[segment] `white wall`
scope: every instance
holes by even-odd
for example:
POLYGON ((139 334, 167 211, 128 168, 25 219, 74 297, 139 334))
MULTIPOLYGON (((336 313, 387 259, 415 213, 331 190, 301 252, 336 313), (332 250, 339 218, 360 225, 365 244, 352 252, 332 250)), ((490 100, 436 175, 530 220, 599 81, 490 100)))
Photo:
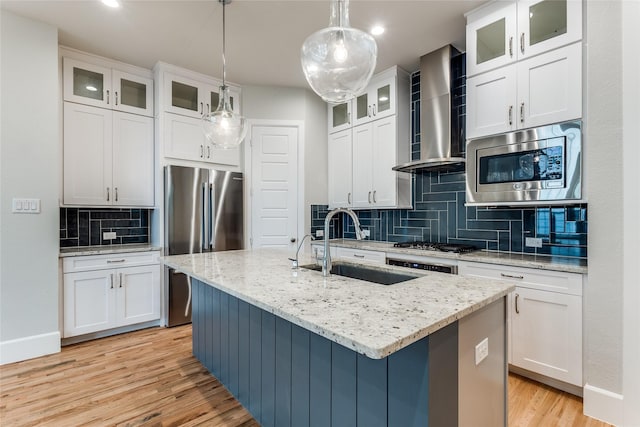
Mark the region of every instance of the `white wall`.
POLYGON ((61 164, 59 141, 60 114, 57 29, 2 10, 0 46, 1 61, 0 76, 1 120, 0 145, 0 363, 7 363, 60 351, 60 340, 58 318, 59 181, 61 164), (37 215, 11 214, 11 207, 13 197, 41 198, 41 213, 37 215))
POLYGON ((249 86, 242 86, 242 103, 243 115, 248 119, 279 120, 299 120, 304 122, 305 129, 304 168, 305 206, 303 231, 308 234, 310 228, 310 204, 326 204, 328 199, 327 192, 327 109, 326 104, 321 99, 308 89, 275 87, 249 86))

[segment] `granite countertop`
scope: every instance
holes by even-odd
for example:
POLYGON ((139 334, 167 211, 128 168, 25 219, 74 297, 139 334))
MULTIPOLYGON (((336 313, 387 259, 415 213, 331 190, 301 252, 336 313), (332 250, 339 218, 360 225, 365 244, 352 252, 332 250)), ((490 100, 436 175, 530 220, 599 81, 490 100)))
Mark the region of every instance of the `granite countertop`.
POLYGON ((60 248, 59 258, 78 256, 112 254, 133 252, 156 251, 162 250, 160 249, 162 248, 148 244, 127 244, 123 245, 95 246, 76 247, 60 248))
MULTIPOLYGON (((514 286, 506 282, 429 272, 416 273, 419 278, 388 286, 376 284, 334 275, 324 278, 321 272, 303 269, 291 269, 290 252, 274 249, 258 249, 161 257, 163 263, 227 293, 353 350, 375 359, 383 358, 481 308, 501 298, 513 290, 514 286)), ((404 268, 382 265, 376 268, 406 272, 404 268)), ((311 257, 307 255, 300 258, 300 265, 312 263, 311 257)))
MULTIPOLYGON (((511 266, 584 274, 588 273, 587 261, 583 259, 567 257, 495 252, 481 250, 464 254, 459 254, 447 252, 430 251, 393 247, 393 242, 345 239, 331 239, 329 245, 358 249, 378 251, 390 254, 404 254, 462 261, 477 262, 511 266)), ((314 241, 313 244, 323 244, 322 241, 314 241)))

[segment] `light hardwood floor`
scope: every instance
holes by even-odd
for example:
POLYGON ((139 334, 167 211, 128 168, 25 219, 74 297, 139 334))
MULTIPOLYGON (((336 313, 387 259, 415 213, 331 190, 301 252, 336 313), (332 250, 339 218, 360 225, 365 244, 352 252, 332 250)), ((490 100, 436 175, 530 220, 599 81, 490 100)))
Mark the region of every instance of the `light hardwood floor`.
MULTIPOLYGON (((172 328, 154 328, 66 347, 60 353, 0 367, 0 423, 3 427, 16 426, 45 426, 62 427, 81 426, 259 426, 251 416, 191 354, 191 326, 172 328)), ((521 427, 560 426, 573 426, 598 427, 607 425, 582 415, 582 401, 578 398, 512 374, 509 378, 509 425, 521 427)))

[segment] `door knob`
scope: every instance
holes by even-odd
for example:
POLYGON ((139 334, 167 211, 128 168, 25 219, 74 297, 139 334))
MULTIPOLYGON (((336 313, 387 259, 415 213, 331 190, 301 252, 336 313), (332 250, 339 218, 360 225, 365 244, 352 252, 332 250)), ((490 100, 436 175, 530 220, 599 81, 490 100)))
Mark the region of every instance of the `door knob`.
POLYGON ((295 243, 296 242, 296 238, 295 237, 291 237, 290 240, 291 243, 295 243))

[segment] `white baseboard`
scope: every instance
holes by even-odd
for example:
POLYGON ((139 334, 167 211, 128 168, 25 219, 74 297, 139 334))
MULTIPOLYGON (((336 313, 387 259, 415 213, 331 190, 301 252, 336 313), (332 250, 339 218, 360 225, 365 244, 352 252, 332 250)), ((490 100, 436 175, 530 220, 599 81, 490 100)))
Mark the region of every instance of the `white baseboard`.
POLYGON ((623 410, 623 395, 611 392, 610 391, 586 384, 584 388, 583 409, 585 415, 617 426, 622 426, 624 413, 623 410))
POLYGON ((60 333, 57 331, 50 333, 26 337, 8 341, 0 342, 0 365, 21 361, 60 352, 61 346, 60 333))

